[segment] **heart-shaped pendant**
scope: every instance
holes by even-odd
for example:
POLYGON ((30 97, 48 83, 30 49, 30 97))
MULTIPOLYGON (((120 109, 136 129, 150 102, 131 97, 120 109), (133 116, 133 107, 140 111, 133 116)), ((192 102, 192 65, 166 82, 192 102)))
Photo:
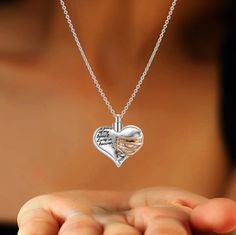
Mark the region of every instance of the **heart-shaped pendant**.
POLYGON ((116 117, 116 121, 113 127, 106 126, 100 127, 95 131, 93 137, 93 141, 97 149, 111 159, 115 163, 117 167, 120 167, 125 160, 130 156, 135 154, 139 150, 143 144, 143 134, 141 129, 135 126, 131 125, 126 126, 122 128, 120 120, 120 117, 116 117))

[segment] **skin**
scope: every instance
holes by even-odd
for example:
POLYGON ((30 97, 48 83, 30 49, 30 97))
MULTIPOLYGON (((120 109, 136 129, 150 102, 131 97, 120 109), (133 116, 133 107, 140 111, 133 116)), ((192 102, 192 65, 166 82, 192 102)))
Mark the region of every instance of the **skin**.
MULTIPOLYGON (((29 1, 18 6, 13 4, 0 8, 0 27, 5 33, 0 34, 0 108, 3 114, 0 118, 1 132, 0 141, 1 161, 5 163, 0 172, 1 188, 0 200, 9 202, 0 204, 0 220, 14 221, 17 213, 24 202, 38 194, 75 189, 120 190, 134 191, 150 186, 164 185, 169 187, 174 186, 208 198, 224 197, 236 199, 234 171, 230 167, 219 124, 219 65, 216 53, 219 45, 218 30, 208 33, 215 38, 208 37, 207 31, 213 28, 211 24, 203 34, 204 44, 194 44, 191 38, 187 38, 192 25, 206 25, 210 16, 208 6, 213 4, 209 1, 183 1, 179 4, 157 57, 141 91, 124 120, 125 125, 130 123, 141 127, 145 135, 145 144, 140 152, 128 160, 121 169, 117 170, 109 159, 104 158, 91 144, 90 140, 94 130, 99 126, 113 122, 92 84, 87 71, 76 48, 57 2, 39 1, 29 1)), ((79 1, 75 3, 69 2, 69 8, 87 55, 102 85, 115 107, 121 108, 137 81, 137 77, 144 67, 156 40, 156 35, 152 32, 160 32, 169 6, 165 2, 147 1, 123 2, 106 0, 101 4, 97 1, 84 3, 79 1), (97 24, 92 21, 93 16, 97 24)), ((63 197, 70 199, 70 195, 65 192, 63 197)), ((108 199, 106 194, 103 200, 108 199)))
POLYGON ((174 234, 183 235, 198 234, 202 233, 209 234, 210 232, 219 233, 224 233, 232 231, 236 226, 236 202, 223 198, 208 199, 199 195, 175 188, 158 187, 160 188, 149 188, 134 192, 91 191, 73 191, 46 195, 37 197, 31 200, 24 205, 18 215, 18 222, 20 229, 18 235, 23 235, 34 234, 36 230, 40 234, 57 234, 64 235, 68 234, 101 235, 116 235, 120 234, 135 235, 153 235, 157 234, 162 235, 169 235, 174 234))

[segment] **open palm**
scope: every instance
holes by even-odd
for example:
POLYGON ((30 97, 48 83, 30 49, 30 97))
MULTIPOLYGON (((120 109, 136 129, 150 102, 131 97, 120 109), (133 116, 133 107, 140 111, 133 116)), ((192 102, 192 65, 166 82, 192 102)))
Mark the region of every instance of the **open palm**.
POLYGON ((131 192, 95 191, 81 191, 77 190, 73 191, 50 194, 36 197, 27 202, 21 209, 18 216, 19 235, 30 235, 34 234, 41 235, 79 235, 143 235, 141 234, 150 235, 181 235, 223 233, 231 232, 236 225, 236 202, 225 198, 220 198, 210 199, 176 188, 158 187, 156 188, 149 188, 137 191, 131 192))

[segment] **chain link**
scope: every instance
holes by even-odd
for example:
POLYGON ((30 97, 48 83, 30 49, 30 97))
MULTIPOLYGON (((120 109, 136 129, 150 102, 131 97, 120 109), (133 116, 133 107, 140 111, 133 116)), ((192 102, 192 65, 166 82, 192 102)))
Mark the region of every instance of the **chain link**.
POLYGON ((64 0, 59 0, 66 19, 76 44, 79 50, 87 68, 90 74, 97 89, 106 105, 113 116, 115 118, 118 114, 121 119, 122 119, 127 112, 129 108, 133 102, 143 83, 150 68, 155 56, 158 51, 169 24, 174 11, 178 0, 173 0, 164 24, 161 31, 151 55, 145 68, 139 80, 128 101, 124 107, 120 114, 116 113, 107 97, 93 71, 93 70, 90 65, 86 56, 76 32, 65 3, 64 0))

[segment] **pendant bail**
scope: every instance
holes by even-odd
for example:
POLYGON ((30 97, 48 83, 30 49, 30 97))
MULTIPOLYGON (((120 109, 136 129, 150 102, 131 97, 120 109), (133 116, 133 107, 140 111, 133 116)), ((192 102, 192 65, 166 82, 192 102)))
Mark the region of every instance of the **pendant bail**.
POLYGON ((113 123, 113 128, 116 132, 120 132, 122 128, 121 117, 118 113, 115 118, 115 123, 113 123))

